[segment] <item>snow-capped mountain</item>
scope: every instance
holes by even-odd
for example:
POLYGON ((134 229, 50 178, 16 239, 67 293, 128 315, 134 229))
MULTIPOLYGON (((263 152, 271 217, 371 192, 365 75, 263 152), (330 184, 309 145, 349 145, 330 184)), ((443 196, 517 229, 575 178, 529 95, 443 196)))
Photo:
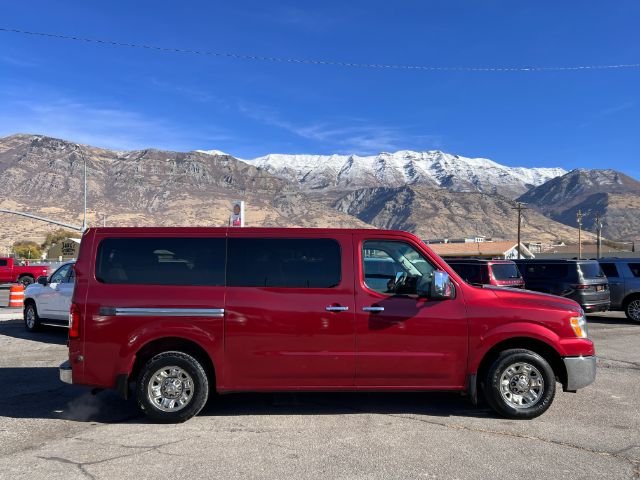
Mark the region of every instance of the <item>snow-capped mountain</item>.
POLYGON ((439 151, 416 152, 412 151, 399 151, 394 153, 383 153, 373 156, 341 155, 302 155, 272 154, 247 161, 250 163, 276 176, 295 182, 304 189, 326 189, 330 188, 347 189, 367 187, 397 187, 405 185, 419 185, 441 187, 456 191, 478 191, 488 193, 495 193, 514 198, 534 187, 542 184, 551 179, 566 174, 566 170, 559 168, 540 168, 508 167, 485 158, 468 158, 439 151))
POLYGON ((196 150, 196 152, 216 156, 216 155, 223 156, 228 155, 228 154, 222 151, 213 149, 215 150, 196 150))

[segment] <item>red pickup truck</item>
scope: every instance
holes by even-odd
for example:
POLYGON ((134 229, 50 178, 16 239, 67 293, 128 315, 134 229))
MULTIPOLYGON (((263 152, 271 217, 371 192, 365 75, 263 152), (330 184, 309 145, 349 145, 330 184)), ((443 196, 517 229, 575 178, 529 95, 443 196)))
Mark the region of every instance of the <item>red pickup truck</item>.
POLYGON ((0 283, 9 283, 18 282, 22 283, 25 287, 33 283, 41 276, 47 276, 49 272, 48 266, 39 265, 35 266, 25 265, 16 265, 14 258, 0 258, 0 283))
POLYGON ((200 412, 211 393, 271 391, 394 391, 439 390, 463 392, 476 402, 481 393, 492 408, 505 417, 527 419, 540 415, 552 404, 558 381, 564 391, 576 391, 595 381, 596 360, 593 342, 588 338, 585 314, 574 300, 529 291, 468 284, 414 235, 396 231, 375 230, 223 228, 90 228, 85 232, 75 269, 76 280, 70 308, 69 359, 59 367, 62 382, 116 389, 126 398, 134 384, 139 407, 152 419, 162 422, 182 422, 200 412), (392 268, 380 267, 382 262, 392 263, 392 268))

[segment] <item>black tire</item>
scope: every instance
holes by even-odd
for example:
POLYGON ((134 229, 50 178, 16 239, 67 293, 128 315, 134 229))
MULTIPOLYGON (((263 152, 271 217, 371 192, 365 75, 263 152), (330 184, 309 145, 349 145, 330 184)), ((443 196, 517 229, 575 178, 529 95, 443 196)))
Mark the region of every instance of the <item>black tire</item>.
POLYGON ((18 278, 18 283, 21 283, 25 288, 30 285, 34 283, 35 283, 35 279, 33 277, 26 275, 18 278))
MULTIPOLYGON (((199 361, 186 353, 175 351, 167 351, 154 356, 146 363, 139 374, 136 388, 138 404, 148 418, 159 423, 181 423, 198 414, 206 404, 209 392, 209 381, 205 370, 199 361), (191 382, 183 381, 185 377, 166 377, 178 379, 181 385, 178 389, 184 395, 189 394, 189 400, 182 408, 177 406, 171 411, 163 410, 159 403, 162 397, 158 397, 157 402, 152 401, 149 394, 150 384, 158 384, 154 376, 158 371, 170 367, 176 367, 190 378, 191 382)), ((162 390, 165 386, 157 388, 162 390)), ((168 387, 173 389, 173 384, 168 387)))
POLYGON ((512 419, 532 419, 544 413, 550 406, 555 396, 556 380, 553 370, 547 361, 537 353, 524 349, 512 349, 501 352, 488 369, 483 386, 483 390, 486 401, 501 416, 512 419), (516 403, 525 396, 514 393, 519 387, 528 388, 532 391, 531 395, 536 394, 536 398, 517 406, 516 403), (501 385, 501 377, 512 375, 511 382, 505 387, 506 391, 503 396, 501 385), (541 387, 531 388, 519 384, 517 379, 522 377, 522 382, 531 385, 530 381, 538 382, 542 380, 541 387), (533 367, 528 374, 523 364, 533 367), (508 368, 512 367, 509 373, 508 368))
POLYGON ((33 333, 38 331, 41 329, 41 325, 40 318, 38 314, 36 305, 33 301, 29 301, 31 302, 26 303, 24 307, 23 316, 25 328, 28 331, 33 333))
POLYGON ((626 302, 625 307, 625 313, 628 319, 636 322, 640 323, 640 297, 633 297, 626 302))

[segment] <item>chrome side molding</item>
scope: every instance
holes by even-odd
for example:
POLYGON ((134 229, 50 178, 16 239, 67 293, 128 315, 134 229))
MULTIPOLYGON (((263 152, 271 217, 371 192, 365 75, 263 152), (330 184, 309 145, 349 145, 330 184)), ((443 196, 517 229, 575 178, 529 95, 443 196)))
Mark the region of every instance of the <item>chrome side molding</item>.
POLYGON ((221 308, 204 309, 200 308, 123 308, 118 307, 109 309, 108 308, 100 309, 101 314, 120 316, 167 317, 200 317, 219 318, 224 317, 225 310, 221 308))

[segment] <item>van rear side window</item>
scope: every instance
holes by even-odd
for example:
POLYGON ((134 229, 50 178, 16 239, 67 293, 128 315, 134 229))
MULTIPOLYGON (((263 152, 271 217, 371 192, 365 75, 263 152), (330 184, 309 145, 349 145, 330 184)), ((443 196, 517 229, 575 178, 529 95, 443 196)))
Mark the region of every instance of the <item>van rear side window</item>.
POLYGON ((191 286, 223 286, 225 282, 225 256, 226 242, 224 238, 174 238, 148 237, 146 238, 107 238, 100 243, 97 256, 96 269, 96 280, 106 284, 133 284, 191 286))
POLYGON ((227 285, 231 287, 268 287, 291 288, 331 288, 339 285, 341 278, 341 253, 339 243, 331 239, 290 239, 268 238, 230 238, 228 248, 228 264, 227 285))

